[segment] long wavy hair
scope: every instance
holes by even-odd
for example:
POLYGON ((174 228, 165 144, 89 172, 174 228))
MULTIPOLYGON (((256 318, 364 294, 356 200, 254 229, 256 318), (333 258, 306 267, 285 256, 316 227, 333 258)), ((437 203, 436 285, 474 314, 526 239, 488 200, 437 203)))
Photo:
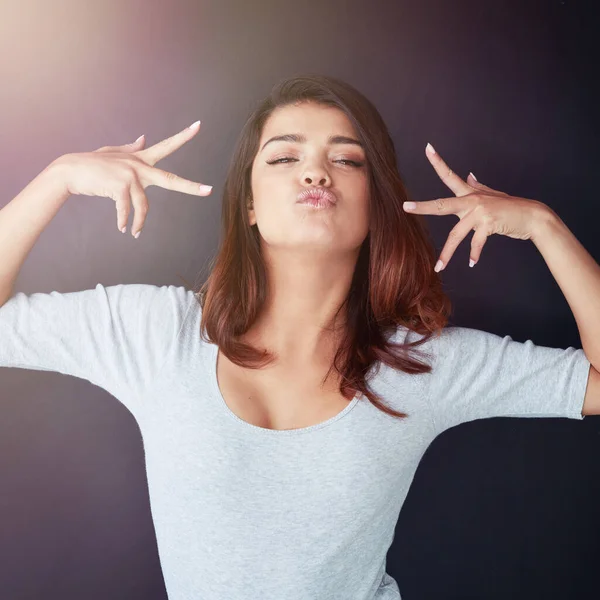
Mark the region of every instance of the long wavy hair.
POLYGON ((334 367, 341 378, 340 392, 349 401, 359 392, 380 410, 394 417, 405 418, 407 414, 393 410, 368 388, 366 376, 376 360, 387 365, 410 374, 432 372, 429 364, 415 360, 411 355, 423 353, 415 348, 446 327, 451 311, 451 301, 443 291, 440 276, 434 271, 435 251, 423 215, 407 214, 401 206, 408 196, 398 170, 395 147, 383 119, 373 104, 351 85, 337 78, 310 73, 279 81, 249 116, 238 139, 225 180, 222 204, 220 245, 208 277, 195 294, 202 308, 200 333, 203 340, 216 344, 228 359, 241 367, 259 369, 271 363, 276 357, 265 349, 260 350, 237 339, 251 328, 266 299, 267 275, 260 248, 260 236, 257 226, 249 223, 246 202, 251 196, 251 170, 265 123, 275 108, 307 101, 341 109, 350 119, 364 147, 369 168, 370 204, 369 231, 360 249, 349 292, 340 309, 348 310, 345 332, 325 381, 334 367), (393 343, 387 339, 401 326, 424 336, 410 343, 393 343))

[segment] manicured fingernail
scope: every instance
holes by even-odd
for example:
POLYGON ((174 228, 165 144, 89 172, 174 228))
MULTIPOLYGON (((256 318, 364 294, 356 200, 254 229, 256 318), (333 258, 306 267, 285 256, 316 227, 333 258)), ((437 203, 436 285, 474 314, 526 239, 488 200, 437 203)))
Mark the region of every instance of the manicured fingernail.
POLYGON ((198 128, 201 122, 200 120, 197 121, 193 123, 193 124, 189 126, 189 129, 193 129, 198 128))
POLYGON ((213 186, 202 185, 201 184, 199 188, 201 192, 205 192, 207 193, 211 191, 213 186))
POLYGON ((469 263, 469 267, 473 267, 475 265, 475 261, 472 259, 470 259, 469 263))
POLYGON ((427 151, 431 154, 435 154, 436 152, 432 145, 429 142, 426 147, 426 151, 427 151))
POLYGON ((414 202, 404 202, 403 204, 403 208, 406 210, 412 210, 416 208, 416 203, 414 202))
POLYGON ((476 181, 478 181, 474 174, 471 171, 470 173, 471 177, 476 181))
POLYGON ((126 233, 126 226, 125 226, 120 230, 123 234, 126 233))
POLYGON ((443 268, 444 264, 441 260, 438 260, 434 268, 434 272, 438 272, 443 268))
POLYGON ((137 138, 134 143, 138 143, 144 136, 144 134, 143 134, 137 138))
POLYGON ((135 239, 139 238, 140 234, 141 234, 141 230, 139 231, 133 236, 135 239))

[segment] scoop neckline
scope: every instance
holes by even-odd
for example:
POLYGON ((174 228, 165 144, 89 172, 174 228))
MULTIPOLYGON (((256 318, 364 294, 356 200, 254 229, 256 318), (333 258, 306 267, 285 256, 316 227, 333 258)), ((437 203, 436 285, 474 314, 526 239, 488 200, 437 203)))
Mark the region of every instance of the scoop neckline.
POLYGON ((212 342, 210 356, 210 376, 212 388, 219 404, 224 412, 241 426, 251 432, 261 435, 273 435, 277 436, 305 434, 330 426, 344 417, 355 407, 360 398, 361 394, 359 391, 348 403, 348 405, 335 415, 324 421, 310 426, 292 429, 282 430, 271 429, 252 424, 242 419, 232 411, 225 401, 218 384, 217 373, 218 345, 212 342))

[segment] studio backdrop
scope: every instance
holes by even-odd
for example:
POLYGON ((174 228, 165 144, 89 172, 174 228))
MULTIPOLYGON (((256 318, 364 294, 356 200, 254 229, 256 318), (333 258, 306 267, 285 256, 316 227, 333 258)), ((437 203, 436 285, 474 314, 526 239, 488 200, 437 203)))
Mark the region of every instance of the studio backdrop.
MULTIPOLYGON (((596 27, 588 8, 574 1, 404 1, 306 0, 302 2, 249 1, 39 1, 3 2, 0 23, 0 207, 4 206, 53 160, 64 154, 129 143, 144 133, 148 147, 201 119, 199 135, 160 163, 160 168, 213 186, 212 194, 204 198, 152 187, 145 190, 151 207, 140 238, 117 231, 114 204, 108 198, 73 196, 67 201, 33 247, 17 278, 15 292, 70 292, 120 284, 195 286, 205 280, 218 245, 223 183, 236 140, 248 115, 276 82, 296 74, 317 73, 344 79, 372 100, 388 126, 398 157, 398 168, 411 200, 423 201, 452 196, 424 153, 430 143, 463 180, 472 171, 481 183, 508 194, 543 202, 554 210, 596 261, 600 258, 597 137, 592 130, 598 107, 590 88, 594 80, 596 27)), ((386 570, 397 582, 403 599, 597 599, 597 567, 600 556, 600 428, 592 415, 582 420, 555 418, 523 419, 506 417, 474 420, 443 431, 425 451, 399 516, 386 570)), ((142 437, 133 415, 109 392, 83 379, 31 369, 0 369, 0 598, 8 600, 61 599, 167 599, 150 508, 142 437)), ((490 235, 475 267, 469 268, 471 233, 458 247, 440 277, 453 305, 450 323, 555 348, 582 347, 576 321, 546 262, 532 241, 490 235)), ((453 215, 424 217, 439 255, 458 218, 453 215)))

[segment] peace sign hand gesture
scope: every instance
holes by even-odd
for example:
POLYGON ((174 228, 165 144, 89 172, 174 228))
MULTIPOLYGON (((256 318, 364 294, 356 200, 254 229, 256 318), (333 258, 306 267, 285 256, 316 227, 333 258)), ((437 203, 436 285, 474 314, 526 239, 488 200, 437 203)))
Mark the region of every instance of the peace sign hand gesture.
POLYGON ((109 197, 115 202, 117 213, 117 228, 125 234, 130 212, 135 210, 131 233, 136 238, 140 235, 150 207, 144 189, 152 185, 196 196, 206 196, 210 194, 212 187, 188 180, 153 166, 158 162, 181 147, 195 136, 200 128, 200 120, 189 127, 159 142, 144 150, 145 139, 143 135, 133 143, 120 146, 106 146, 90 152, 64 154, 53 162, 59 166, 62 183, 68 194, 109 197))
POLYGON ((404 202, 404 209, 408 212, 419 214, 444 215, 455 214, 461 219, 450 232, 435 268, 436 273, 445 268, 459 244, 471 230, 475 230, 471 243, 470 264, 471 268, 478 261, 488 236, 495 234, 504 235, 516 239, 527 240, 533 238, 543 213, 548 212, 549 207, 543 203, 535 200, 512 196, 479 183, 470 172, 466 182, 453 172, 431 145, 427 144, 426 153, 432 165, 441 179, 456 196, 420 202, 404 202))

